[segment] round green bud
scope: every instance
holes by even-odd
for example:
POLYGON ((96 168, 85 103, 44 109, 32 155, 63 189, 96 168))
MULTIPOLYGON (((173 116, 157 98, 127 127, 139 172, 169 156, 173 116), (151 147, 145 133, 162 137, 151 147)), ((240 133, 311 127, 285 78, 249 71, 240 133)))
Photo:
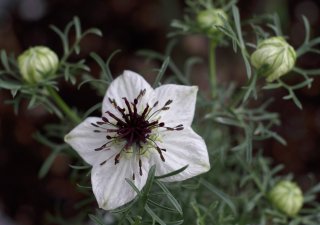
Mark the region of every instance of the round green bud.
POLYGON ((300 210, 302 206, 304 201, 302 192, 298 185, 290 181, 281 181, 275 185, 272 189, 269 194, 269 198, 271 202, 276 208, 284 213, 289 216, 295 216, 300 210))
POLYGON ((59 60, 55 52, 44 46, 37 46, 28 49, 21 54, 17 59, 20 72, 24 80, 29 83, 37 83, 49 77, 54 76, 59 64, 59 60))
POLYGON ((287 43, 283 37, 273 37, 265 40, 259 43, 256 50, 251 56, 251 62, 254 67, 258 69, 265 66, 266 70, 264 75, 267 77, 266 79, 269 83, 275 80, 289 72, 294 67, 296 59, 296 53, 293 47, 287 43))
POLYGON ((213 34, 219 32, 219 30, 215 27, 218 26, 223 26, 224 22, 224 20, 227 20, 228 18, 227 14, 221 9, 209 9, 201 11, 200 11, 197 16, 197 22, 202 29, 205 29, 209 31, 209 33, 213 34))

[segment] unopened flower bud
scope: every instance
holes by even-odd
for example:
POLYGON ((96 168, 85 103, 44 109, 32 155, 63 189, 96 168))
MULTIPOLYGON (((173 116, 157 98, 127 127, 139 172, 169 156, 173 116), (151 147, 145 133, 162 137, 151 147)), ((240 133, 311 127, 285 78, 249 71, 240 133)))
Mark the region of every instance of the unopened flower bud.
POLYGON ((303 204, 303 195, 301 190, 298 185, 290 181, 281 181, 273 187, 269 195, 270 200, 271 202, 275 207, 289 216, 293 216, 297 214, 300 210, 303 204))
POLYGON ((224 18, 226 21, 228 17, 226 13, 221 9, 208 9, 203 11, 202 12, 201 10, 197 16, 197 22, 202 29, 204 29, 208 30, 210 34, 213 34, 219 32, 216 26, 223 26, 224 22, 224 18))
POLYGON ((28 49, 21 54, 18 58, 18 66, 21 74, 24 80, 29 83, 36 83, 41 81, 49 77, 54 75, 58 67, 59 60, 55 52, 46 47, 42 46, 37 46, 28 49))
POLYGON ((259 43, 256 50, 251 56, 251 63, 255 68, 259 69, 264 66, 266 66, 266 70, 264 75, 267 77, 266 79, 269 83, 275 80, 289 72, 294 67, 296 59, 296 53, 293 47, 287 43, 283 37, 273 37, 263 41, 259 43))

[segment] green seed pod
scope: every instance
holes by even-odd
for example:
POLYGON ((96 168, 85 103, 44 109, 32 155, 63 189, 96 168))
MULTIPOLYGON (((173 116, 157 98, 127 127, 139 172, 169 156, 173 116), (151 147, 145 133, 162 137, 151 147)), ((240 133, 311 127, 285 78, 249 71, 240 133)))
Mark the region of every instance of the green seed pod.
POLYGON ((201 11, 198 13, 197 18, 197 22, 202 29, 209 30, 207 31, 211 34, 215 34, 219 33, 219 30, 215 27, 217 26, 221 26, 224 24, 224 20, 222 19, 223 17, 226 21, 228 18, 228 17, 226 13, 221 9, 206 9, 208 10, 201 11))
POLYGON ((295 216, 300 210, 302 206, 304 201, 302 192, 298 185, 290 181, 281 181, 273 187, 269 194, 269 197, 271 202, 275 207, 289 216, 295 216))
POLYGON ((28 49, 21 54, 18 58, 18 66, 21 74, 23 78, 26 82, 35 84, 49 77, 54 76, 59 64, 59 60, 55 52, 44 46, 37 46, 28 49))
POLYGON ((263 41, 259 43, 256 50, 251 56, 251 63, 255 68, 259 69, 263 66, 266 66, 266 70, 264 75, 267 77, 266 79, 269 83, 275 80, 289 72, 294 67, 296 59, 296 53, 293 47, 287 43, 283 37, 273 37, 263 41))

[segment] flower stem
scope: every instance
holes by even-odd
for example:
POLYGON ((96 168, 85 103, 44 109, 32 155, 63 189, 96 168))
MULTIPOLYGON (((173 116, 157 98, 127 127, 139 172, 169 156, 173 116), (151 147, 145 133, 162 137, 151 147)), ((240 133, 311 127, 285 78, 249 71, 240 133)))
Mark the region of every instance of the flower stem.
POLYGON ((215 56, 216 42, 215 40, 210 40, 209 47, 209 72, 211 87, 211 92, 212 98, 216 98, 217 92, 217 83, 216 66, 216 60, 215 56))
POLYGON ((51 87, 47 87, 47 90, 55 102, 65 114, 66 115, 75 123, 78 124, 81 122, 81 118, 72 110, 70 108, 55 90, 51 87))

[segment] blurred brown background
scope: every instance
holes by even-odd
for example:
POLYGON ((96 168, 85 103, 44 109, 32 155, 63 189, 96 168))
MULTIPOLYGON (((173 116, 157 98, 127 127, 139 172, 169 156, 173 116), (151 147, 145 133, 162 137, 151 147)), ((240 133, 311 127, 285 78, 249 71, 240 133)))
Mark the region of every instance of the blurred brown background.
MULTIPOLYGON (((183 0, 36 0, 0 0, 0 48, 18 54, 30 46, 39 45, 47 45, 61 55, 62 49, 58 36, 49 29, 48 25, 53 24, 62 29, 75 15, 80 17, 83 28, 98 27, 104 34, 103 38, 88 36, 82 43, 82 52, 80 57, 86 57, 93 50, 106 59, 115 49, 121 49, 122 53, 116 56, 110 67, 115 75, 121 73, 125 68, 146 74, 153 68, 159 68, 159 64, 146 63, 144 59, 134 54, 138 49, 147 48, 163 52, 168 41, 166 34, 170 29, 169 25, 171 20, 182 16, 184 5, 183 0)), ((48 121, 54 121, 54 118, 39 107, 30 111, 26 110, 26 105, 22 105, 18 116, 13 113, 12 107, 4 104, 4 100, 11 97, 8 92, 0 91, 0 225, 18 224, 23 225, 42 224, 46 212, 53 212, 57 205, 62 206, 62 214, 68 217, 73 215, 72 207, 81 196, 68 178, 70 160, 63 154, 59 155, 46 178, 39 180, 37 175, 42 162, 50 153, 50 149, 39 144, 32 138, 32 134, 48 121)), ((285 92, 281 91, 271 92, 276 100, 270 110, 280 112, 283 124, 277 131, 289 142, 287 148, 273 141, 266 142, 266 154, 271 156, 279 163, 284 163, 287 171, 293 172, 302 185, 308 181, 308 175, 313 173, 320 181, 320 79, 316 78, 311 89, 304 89, 298 92, 298 97, 302 100, 304 109, 302 112, 290 102, 279 101, 285 92)), ((242 18, 248 18, 255 14, 268 11, 279 11, 284 27, 284 33, 288 35, 293 46, 298 47, 304 39, 304 31, 301 15, 306 15, 313 29, 313 35, 320 35, 320 20, 319 3, 315 0, 284 1, 240 0, 238 4, 242 18)), ((222 83, 235 78, 241 82, 245 76, 244 68, 241 60, 235 59, 231 50, 218 48, 218 75, 222 83)), ((65 85, 61 93, 70 105, 75 105, 84 110, 101 100, 86 87, 75 94, 75 90, 65 85)), ((207 41, 197 34, 183 39, 179 45, 180 54, 176 55, 177 61, 190 55, 207 56, 207 41)), ((205 74, 207 70, 206 64, 195 67, 193 79, 204 91, 208 88, 205 74)), ((320 58, 313 55, 307 55, 298 60, 298 65, 308 68, 320 67, 320 58)), ((97 73, 98 67, 90 61, 93 73, 97 73)))

